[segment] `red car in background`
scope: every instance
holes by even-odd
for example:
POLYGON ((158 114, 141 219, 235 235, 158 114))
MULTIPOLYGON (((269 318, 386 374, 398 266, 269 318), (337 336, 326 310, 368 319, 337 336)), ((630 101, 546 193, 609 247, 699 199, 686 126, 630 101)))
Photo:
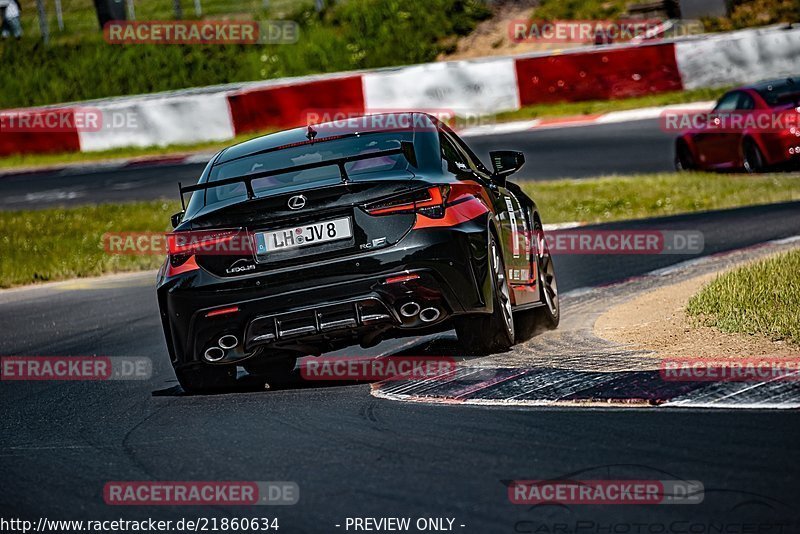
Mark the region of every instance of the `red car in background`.
POLYGON ((721 97, 710 114, 698 115, 682 123, 692 125, 677 138, 675 146, 675 165, 678 170, 743 170, 754 173, 800 161, 800 77, 766 81, 732 90, 721 97))

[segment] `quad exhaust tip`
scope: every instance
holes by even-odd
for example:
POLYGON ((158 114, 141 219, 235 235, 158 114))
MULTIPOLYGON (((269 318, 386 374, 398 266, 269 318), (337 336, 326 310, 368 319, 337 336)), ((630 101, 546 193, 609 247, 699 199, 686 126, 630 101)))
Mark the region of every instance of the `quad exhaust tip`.
POLYGON ((225 351, 219 347, 214 346, 207 349, 204 354, 205 359, 210 362, 217 362, 221 360, 225 357, 225 351))
POLYGON ((217 362, 225 358, 227 351, 234 348, 240 343, 236 336, 229 334, 220 337, 217 342, 218 346, 209 347, 204 354, 205 359, 209 362, 217 362))
POLYGON ((223 349, 227 350, 235 348, 239 342, 237 337, 233 335, 228 334, 220 337, 218 341, 218 345, 223 349))
POLYGON ((431 307, 425 309, 420 312, 420 318, 422 322, 429 323, 437 320, 441 314, 437 308, 431 307))
POLYGON ((419 304, 412 301, 413 302, 408 302, 404 304, 400 308, 400 314, 403 316, 408 318, 413 317, 420 313, 421 308, 419 304))

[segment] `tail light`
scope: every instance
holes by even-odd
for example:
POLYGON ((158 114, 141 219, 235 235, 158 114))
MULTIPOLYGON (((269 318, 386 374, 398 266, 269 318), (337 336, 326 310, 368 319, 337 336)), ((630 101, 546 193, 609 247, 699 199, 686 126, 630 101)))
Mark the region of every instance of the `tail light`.
POLYGON ((199 266, 196 262, 196 257, 193 255, 188 256, 184 255, 180 256, 169 255, 167 261, 167 270, 166 275, 169 277, 177 275, 186 272, 198 270, 199 266))
POLYGON ((199 269, 195 255, 236 255, 252 253, 252 244, 247 234, 238 229, 229 230, 213 230, 174 232, 167 235, 168 253, 168 276, 199 269))
POLYGON ((449 191, 448 186, 434 186, 426 189, 422 189, 381 201, 369 204, 364 209, 371 215, 383 215, 405 213, 419 213, 427 217, 436 219, 443 218, 445 211, 445 204, 449 191))

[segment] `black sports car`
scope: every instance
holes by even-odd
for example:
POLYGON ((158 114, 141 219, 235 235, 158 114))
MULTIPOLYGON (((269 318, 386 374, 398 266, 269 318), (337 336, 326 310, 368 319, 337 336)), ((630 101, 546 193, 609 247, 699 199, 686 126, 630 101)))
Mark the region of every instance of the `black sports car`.
POLYGON ((435 118, 418 112, 367 116, 343 123, 327 123, 271 134, 224 149, 209 162, 196 185, 181 188, 181 197, 193 193, 183 212, 173 216, 174 233, 169 234, 169 255, 158 276, 158 300, 168 348, 178 378, 185 391, 198 392, 222 388, 236 381, 236 367, 269 377, 290 372, 299 356, 314 355, 356 344, 369 348, 385 338, 413 336, 454 328, 467 353, 503 352, 537 326, 555 328, 560 320, 555 270, 542 231, 542 223, 535 203, 507 178, 525 163, 522 153, 506 151, 491 152, 493 171, 489 171, 453 131, 435 118))

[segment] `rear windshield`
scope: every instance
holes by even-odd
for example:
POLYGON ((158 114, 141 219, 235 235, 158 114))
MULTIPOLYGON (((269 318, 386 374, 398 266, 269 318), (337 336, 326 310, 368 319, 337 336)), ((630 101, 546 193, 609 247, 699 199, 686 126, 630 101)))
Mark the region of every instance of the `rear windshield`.
MULTIPOLYGON (((353 137, 331 140, 324 140, 246 157, 214 166, 209 174, 208 182, 212 182, 272 170, 333 160, 339 158, 388 150, 399 149, 402 141, 413 142, 413 132, 394 132, 361 134, 353 137)), ((252 180, 254 194, 258 197, 295 189, 299 185, 334 182, 340 179, 338 166, 332 165, 252 180)), ((187 216, 192 216, 206 206, 232 204, 247 199, 245 183, 235 183, 196 192, 192 197, 187 210, 187 216)), ((409 164, 403 156, 399 154, 348 163, 345 168, 349 178, 355 180, 371 173, 409 169, 409 164)))
POLYGON ((771 108, 785 105, 800 105, 800 85, 784 83, 780 85, 774 85, 769 89, 760 89, 758 92, 771 108))

